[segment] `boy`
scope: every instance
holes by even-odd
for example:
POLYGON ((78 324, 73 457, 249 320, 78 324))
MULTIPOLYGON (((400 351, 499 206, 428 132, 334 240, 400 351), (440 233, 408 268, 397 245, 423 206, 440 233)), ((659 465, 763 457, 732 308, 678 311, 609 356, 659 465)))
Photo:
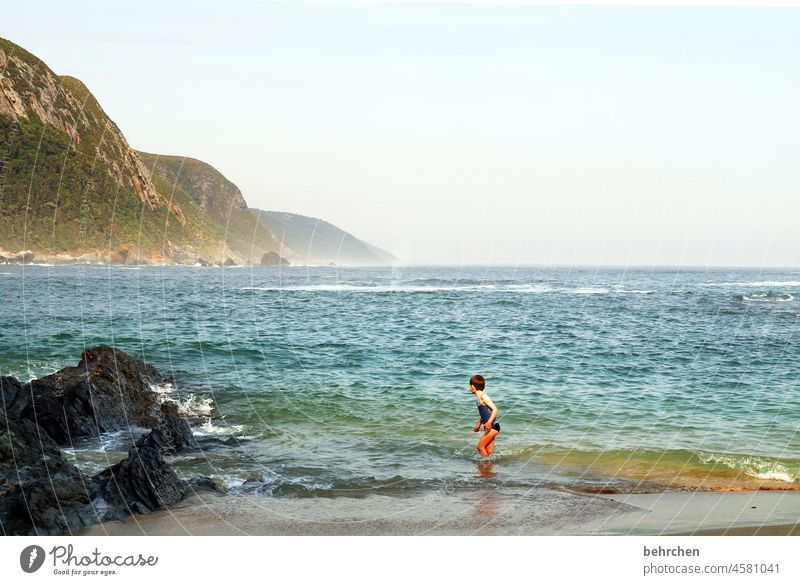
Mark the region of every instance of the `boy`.
POLYGON ((480 455, 484 457, 492 456, 494 441, 500 430, 500 425, 496 420, 498 409, 491 399, 484 393, 485 383, 484 377, 476 374, 470 378, 470 391, 475 394, 480 415, 480 419, 473 429, 474 432, 478 432, 482 425, 484 429, 484 433, 478 442, 477 449, 480 455))

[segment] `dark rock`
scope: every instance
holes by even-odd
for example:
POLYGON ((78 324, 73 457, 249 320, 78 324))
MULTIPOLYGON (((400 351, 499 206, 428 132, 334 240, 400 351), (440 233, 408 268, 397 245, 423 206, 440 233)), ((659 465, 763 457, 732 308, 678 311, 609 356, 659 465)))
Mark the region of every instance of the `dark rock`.
POLYGON ((274 252, 268 252, 264 254, 263 253, 260 264, 264 266, 290 265, 290 262, 274 252))
POLYGON ((9 419, 16 420, 19 418, 21 413, 30 402, 30 388, 12 377, 0 377, 0 408, 4 408, 9 419))
POLYGON ((197 442, 186 419, 178 414, 177 405, 173 402, 166 402, 160 407, 163 415, 157 427, 146 437, 150 442, 159 447, 163 454, 172 454, 181 450, 198 448, 197 442))
POLYGON ((97 521, 89 505, 90 495, 78 469, 66 459, 52 438, 40 427, 26 419, 14 420, 0 409, 0 524, 4 534, 31 535, 48 535, 69 532, 97 521))
POLYGON ((229 257, 225 259, 224 266, 236 266, 236 261, 229 257))
POLYGON ((199 258, 198 258, 196 263, 200 265, 200 266, 207 267, 211 265, 212 264, 205 259, 201 257, 199 258))
POLYGON ((3 534, 30 535, 68 534, 79 528, 107 520, 124 519, 133 513, 147 513, 179 502, 188 491, 208 490, 223 494, 225 487, 207 476, 181 481, 166 457, 182 450, 199 448, 187 420, 178 413, 178 405, 171 401, 161 402, 157 393, 150 389, 150 382, 164 382, 156 369, 111 347, 102 346, 85 351, 78 366, 64 369, 50 376, 24 384, 11 377, 0 377, 0 528, 3 534), (125 459, 88 479, 65 456, 57 444, 81 436, 90 436, 136 423, 153 429, 131 446, 125 459))
POLYGON ((226 489, 223 483, 219 480, 211 478, 207 476, 198 476, 184 481, 184 484, 186 493, 192 493, 205 492, 216 493, 223 496, 226 492, 226 489))
POLYGON ((261 491, 265 488, 265 482, 253 479, 248 479, 241 484, 238 489, 243 492, 252 493, 257 493, 261 491))
POLYGON ((172 505, 183 499, 187 490, 187 484, 179 479, 171 465, 165 460, 165 456, 187 447, 197 447, 187 422, 173 412, 166 412, 157 426, 147 435, 139 439, 129 451, 127 458, 93 477, 91 483, 92 497, 102 499, 103 520, 124 518, 133 513, 148 514, 157 509, 172 505))
POLYGON ((135 424, 149 429, 158 421, 159 394, 151 389, 150 383, 160 382, 162 378, 156 369, 112 347, 101 346, 85 351, 78 366, 65 368, 51 375, 29 382, 25 405, 17 414, 42 426, 58 444, 64 444, 81 437, 98 436, 102 433, 135 424))

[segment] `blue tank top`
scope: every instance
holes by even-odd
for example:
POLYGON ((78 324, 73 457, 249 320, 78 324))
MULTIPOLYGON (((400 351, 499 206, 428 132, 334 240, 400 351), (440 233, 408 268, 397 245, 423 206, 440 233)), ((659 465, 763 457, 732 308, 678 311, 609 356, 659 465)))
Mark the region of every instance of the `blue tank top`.
POLYGON ((492 410, 487 406, 482 404, 480 398, 476 393, 476 399, 481 420, 481 423, 485 423, 491 418, 492 410))

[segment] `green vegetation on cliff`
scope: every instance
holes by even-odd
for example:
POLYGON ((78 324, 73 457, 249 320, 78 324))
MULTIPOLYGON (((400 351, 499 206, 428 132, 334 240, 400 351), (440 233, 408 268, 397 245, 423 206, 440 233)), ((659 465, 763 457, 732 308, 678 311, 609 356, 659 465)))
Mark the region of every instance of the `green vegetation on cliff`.
POLYGON ((86 87, 76 78, 55 75, 42 61, 8 41, 0 39, 0 247, 7 250, 31 249, 40 255, 83 255, 118 261, 142 261, 177 257, 192 261, 200 254, 210 255, 224 247, 214 231, 196 223, 190 199, 171 201, 157 190, 141 160, 86 87))
POLYGON ((174 218, 170 221, 167 210, 147 207, 130 187, 117 184, 104 164, 71 147, 69 135, 38 120, 15 120, 4 114, 0 114, 0 165, 0 229, 3 247, 7 249, 29 248, 52 253, 110 249, 115 252, 125 248, 141 248, 149 252, 158 251, 163 247, 165 230, 170 237, 186 228, 174 218))
POLYGON ((278 245, 272 233, 248 212, 246 203, 239 188, 208 163, 187 157, 169 156, 138 152, 151 174, 158 190, 178 198, 185 198, 191 201, 191 206, 201 222, 241 258, 244 262, 258 264, 263 253, 278 250, 278 245))

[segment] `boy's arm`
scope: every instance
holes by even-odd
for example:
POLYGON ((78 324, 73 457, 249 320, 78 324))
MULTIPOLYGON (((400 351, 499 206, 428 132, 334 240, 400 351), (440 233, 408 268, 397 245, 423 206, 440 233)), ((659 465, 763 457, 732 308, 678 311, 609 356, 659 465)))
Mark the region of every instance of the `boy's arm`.
POLYGON ((491 399, 488 396, 484 395, 484 401, 488 407, 492 409, 492 413, 489 419, 484 426, 486 430, 490 429, 496 418, 497 412, 498 414, 498 409, 491 399))

